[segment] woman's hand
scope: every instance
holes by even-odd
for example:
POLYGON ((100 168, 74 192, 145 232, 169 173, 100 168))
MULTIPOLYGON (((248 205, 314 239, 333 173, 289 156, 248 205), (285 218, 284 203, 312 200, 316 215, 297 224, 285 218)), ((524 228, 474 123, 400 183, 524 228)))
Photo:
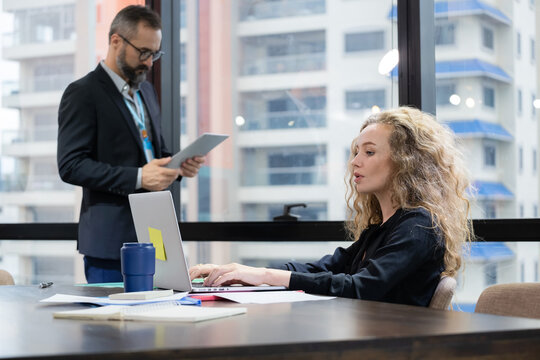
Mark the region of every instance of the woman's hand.
POLYGON ((218 267, 218 265, 210 264, 199 264, 190 268, 189 271, 190 279, 193 280, 197 278, 206 277, 208 276, 213 269, 218 267))
POLYGON ((218 286, 234 284, 255 285, 267 284, 268 285, 289 286, 290 276, 290 272, 282 270, 262 268, 251 267, 235 263, 219 266, 212 264, 201 264, 190 268, 190 277, 193 279, 201 276, 205 277, 204 286, 218 286))

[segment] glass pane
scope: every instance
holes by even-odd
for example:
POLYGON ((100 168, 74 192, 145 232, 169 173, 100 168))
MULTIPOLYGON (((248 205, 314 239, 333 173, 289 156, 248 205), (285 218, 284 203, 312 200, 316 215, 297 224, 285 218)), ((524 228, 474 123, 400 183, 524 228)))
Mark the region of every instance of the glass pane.
POLYGON ((292 209, 300 220, 341 220, 345 218, 344 177, 349 148, 363 121, 370 112, 397 106, 397 77, 391 76, 392 65, 378 69, 382 59, 390 50, 397 48, 396 18, 392 8, 396 1, 258 0, 233 1, 183 1, 180 8, 181 30, 181 100, 182 128, 181 147, 185 147, 203 132, 227 133, 231 137, 210 153, 206 166, 197 178, 182 180, 188 184, 181 189, 182 219, 189 221, 270 221, 282 212, 283 204, 304 203, 308 207, 292 209))
MULTIPOLYGON (((536 99, 538 83, 534 44, 537 31, 537 13, 533 1, 484 2, 442 1, 435 3, 435 16, 436 28, 440 28, 441 41, 436 44, 437 117, 454 131, 460 140, 475 188, 476 197, 472 205, 472 217, 477 218, 526 218, 538 216, 539 187, 537 169, 538 126, 536 108, 540 106, 540 101, 536 99), (452 27, 452 41, 441 40, 450 23, 452 27)), ((458 291, 454 300, 459 304, 458 309, 473 311, 476 300, 484 288, 492 284, 538 280, 538 262, 540 247, 538 243, 480 243, 474 243, 458 280, 458 291)))
POLYGON ((85 282, 84 280, 82 256, 77 253, 76 246, 76 241, 56 241, 54 240, 46 241, 1 240, 0 243, 0 268, 7 270, 13 277, 16 285, 28 285, 51 281, 56 284, 72 284, 85 282))
POLYGON ((51 6, 46 2, 22 2, 15 0, 1 0, 2 9, 0 27, 2 38, 0 73, 2 92, 0 115, 0 223, 47 222, 69 222, 78 221, 78 209, 80 205, 80 191, 74 186, 63 183, 59 177, 56 162, 57 114, 61 95, 69 83, 85 75, 106 55, 110 22, 118 10, 129 4, 144 4, 143 0, 133 1, 119 0, 73 1, 51 6))
MULTIPOLYGON (((71 1, 53 2, 61 5, 51 5, 45 1, 22 2, 15 0, 1 0, 0 31, 2 35, 2 45, 0 49, 0 81, 2 90, 0 112, 0 223, 53 222, 77 222, 81 191, 74 186, 65 183, 59 178, 56 160, 56 149, 58 108, 63 91, 69 83, 87 74, 106 55, 110 22, 118 10, 130 4, 144 4, 143 0, 133 1, 119 0, 71 1)), ((76 253, 76 241, 0 241, 0 267, 12 272, 18 285, 46 281, 70 283, 85 281, 82 271, 82 257, 76 253)))
POLYGON ((461 141, 475 189, 476 196, 472 209, 472 218, 510 218, 535 216, 539 200, 536 151, 538 146, 537 108, 540 104, 536 97, 538 92, 537 63, 534 56, 537 25, 535 4, 528 1, 513 1, 503 2, 487 1, 483 3, 457 1, 435 1, 435 12, 436 34, 439 38, 436 49, 437 117, 454 131, 461 141))

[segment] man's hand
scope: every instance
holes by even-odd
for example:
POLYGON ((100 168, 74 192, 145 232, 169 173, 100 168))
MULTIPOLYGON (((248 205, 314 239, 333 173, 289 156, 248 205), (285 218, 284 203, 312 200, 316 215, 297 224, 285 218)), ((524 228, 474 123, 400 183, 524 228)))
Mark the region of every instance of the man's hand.
POLYGON ((201 157, 194 157, 190 159, 188 159, 181 164, 180 171, 180 175, 184 176, 185 177, 193 177, 197 175, 201 166, 203 165, 206 159, 207 158, 203 156, 201 157))
POLYGON ((176 180, 181 173, 180 169, 171 169, 164 167, 171 161, 171 157, 166 157, 168 158, 154 159, 142 167, 142 188, 152 191, 158 191, 166 189, 169 186, 176 180))

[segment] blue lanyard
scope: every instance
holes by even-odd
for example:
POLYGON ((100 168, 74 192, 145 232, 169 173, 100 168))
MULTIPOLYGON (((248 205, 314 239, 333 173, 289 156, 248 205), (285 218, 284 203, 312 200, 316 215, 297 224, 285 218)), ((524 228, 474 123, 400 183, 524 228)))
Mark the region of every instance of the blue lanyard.
POLYGON ((124 98, 124 100, 131 114, 136 121, 139 128, 140 132, 142 138, 144 151, 147 162, 149 162, 155 158, 153 148, 148 135, 145 125, 145 119, 143 103, 142 102, 139 91, 135 92, 135 99, 138 105, 140 113, 140 117, 137 113, 128 100, 124 98))

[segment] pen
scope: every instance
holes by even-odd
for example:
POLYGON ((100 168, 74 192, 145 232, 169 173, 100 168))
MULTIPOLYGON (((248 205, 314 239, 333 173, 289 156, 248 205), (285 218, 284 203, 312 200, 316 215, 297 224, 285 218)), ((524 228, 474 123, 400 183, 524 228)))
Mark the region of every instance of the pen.
POLYGON ((39 284, 39 288, 47 288, 51 286, 52 284, 53 286, 53 282, 42 282, 39 284))

